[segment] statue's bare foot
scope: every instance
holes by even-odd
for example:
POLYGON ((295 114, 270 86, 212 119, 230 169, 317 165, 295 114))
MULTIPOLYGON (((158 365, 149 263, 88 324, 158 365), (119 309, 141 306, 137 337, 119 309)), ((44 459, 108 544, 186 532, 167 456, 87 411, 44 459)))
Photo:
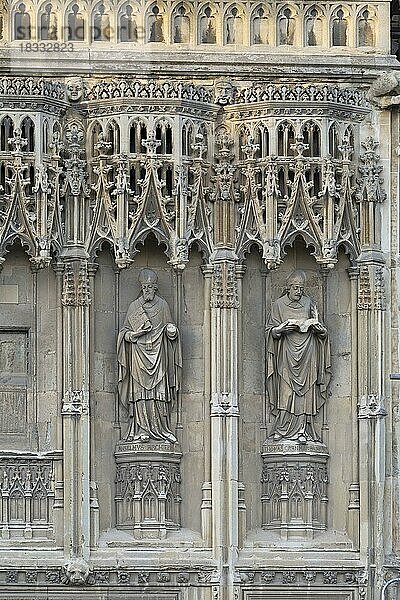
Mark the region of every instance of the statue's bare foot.
POLYGON ((165 437, 170 443, 176 443, 177 441, 176 437, 172 434, 166 434, 165 437))
POLYGON ((307 441, 307 439, 305 435, 304 434, 300 434, 298 437, 298 442, 301 444, 305 444, 307 441))
POLYGON ((282 436, 278 433, 276 433, 273 435, 273 439, 276 441, 280 440, 281 438, 282 440, 282 436))
POLYGON ((149 435, 145 434, 141 434, 139 437, 139 440, 143 442, 149 441, 150 438, 149 435))

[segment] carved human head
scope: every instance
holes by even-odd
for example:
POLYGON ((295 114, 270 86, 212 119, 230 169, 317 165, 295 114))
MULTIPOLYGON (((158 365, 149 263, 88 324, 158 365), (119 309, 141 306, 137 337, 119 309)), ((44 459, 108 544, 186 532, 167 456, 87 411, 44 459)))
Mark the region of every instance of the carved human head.
POLYGON ((83 95, 84 89, 83 83, 81 79, 74 77, 76 78, 71 78, 67 80, 66 87, 66 92, 67 96, 70 101, 75 102, 80 101, 83 95))
POLYGON ((146 301, 151 301, 154 299, 155 293, 158 288, 157 284, 158 278, 157 274, 153 270, 148 268, 145 268, 140 271, 138 279, 141 285, 142 289, 143 296, 146 301))
POLYGON ((225 79, 219 79, 215 84, 215 102, 223 106, 229 104, 233 101, 234 95, 236 90, 233 84, 229 81, 225 79))
POLYGON ((65 583, 78 586, 86 583, 90 574, 90 570, 89 566, 86 561, 80 558, 76 558, 71 560, 71 561, 64 565, 63 570, 65 583))
POLYGON ((302 296, 304 292, 304 288, 306 280, 306 276, 304 271, 300 270, 295 270, 288 276, 286 282, 286 286, 287 294, 290 300, 295 301, 299 301, 302 296))

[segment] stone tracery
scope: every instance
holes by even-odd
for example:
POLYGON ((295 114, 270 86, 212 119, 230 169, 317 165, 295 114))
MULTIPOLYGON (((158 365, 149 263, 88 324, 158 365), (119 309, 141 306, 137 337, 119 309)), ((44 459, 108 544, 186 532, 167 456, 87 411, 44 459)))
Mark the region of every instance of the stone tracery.
POLYGON ((95 43, 129 43, 142 45, 147 43, 198 45, 204 44, 233 45, 306 46, 310 47, 319 46, 351 46, 360 48, 376 46, 378 41, 376 24, 379 13, 379 5, 360 3, 356 5, 344 4, 336 8, 305 5, 301 10, 294 9, 292 5, 282 3, 276 6, 267 2, 253 2, 251 6, 245 8, 240 5, 224 4, 221 8, 210 3, 203 3, 190 7, 178 0, 169 8, 162 3, 154 3, 147 7, 126 3, 121 6, 117 15, 111 15, 109 6, 101 2, 90 4, 85 2, 71 3, 63 15, 57 4, 47 2, 39 6, 23 3, 15 3, 9 14, 13 24, 11 40, 44 40, 95 43), (37 30, 31 25, 38 22, 37 30))
MULTIPOLYGON (((64 348, 69 348, 67 340, 84 338, 90 315, 101 313, 98 288, 111 289, 111 301, 103 294, 102 303, 121 299, 133 281, 129 277, 140 260, 155 261, 155 253, 147 255, 141 244, 153 236, 164 250, 164 288, 189 338, 187 296, 193 293, 185 283, 197 247, 202 252, 204 284, 204 319, 214 334, 212 349, 198 347, 198 354, 211 352, 210 364, 219 376, 204 385, 211 416, 211 440, 236 439, 235 423, 243 402, 237 384, 238 323, 244 315, 242 279, 249 254, 258 246, 265 264, 255 279, 265 278, 267 290, 262 301, 271 299, 272 273, 279 273, 301 237, 314 257, 312 277, 322 277, 317 289, 322 307, 327 303, 326 281, 336 276, 345 249, 349 257, 353 314, 356 309, 358 261, 367 261, 360 271, 359 308, 365 333, 384 308, 385 269, 370 262, 365 250, 378 243, 372 232, 385 199, 381 165, 374 139, 365 137, 364 120, 371 110, 361 89, 342 85, 214 80, 191 83, 184 81, 123 78, 52 79, 5 77, 1 82, 3 108, 0 129, 0 207, 0 256, 6 269, 11 242, 23 240, 37 281, 55 266, 64 325, 64 348), (105 258, 106 247, 111 247, 113 258, 105 258), (165 274, 170 266, 173 273, 168 281, 165 274), (31 110, 32 97, 38 110, 31 110)), ((145 448, 129 448, 121 444, 116 448, 116 524, 138 538, 167 536, 186 521, 188 466, 181 476, 179 465, 182 458, 180 447, 164 456, 156 447, 150 461, 145 448)), ((264 460, 261 502, 255 485, 250 494, 264 510, 258 524, 268 530, 309 540, 331 526, 327 514, 329 471, 325 450, 314 453, 314 464, 297 449, 289 461, 282 449, 264 449, 276 462, 264 460)), ((239 40, 277 40, 276 13, 268 30, 265 20, 272 19, 269 8, 250 13, 256 19, 250 27, 249 12, 236 5, 222 12, 209 3, 202 14, 181 4, 168 8, 160 3, 148 5, 147 42, 183 44, 199 35, 196 25, 203 17, 204 37, 210 43, 240 44, 239 40)), ((83 358, 78 376, 73 360, 65 360, 61 412, 73 453, 78 440, 86 439, 90 420, 107 413, 108 427, 113 419, 102 396, 104 390, 90 392, 90 369, 83 358), (93 398, 101 404, 97 417, 93 398)), ((90 586, 112 581, 122 585, 151 585, 157 594, 161 584, 218 586, 217 575, 170 571, 166 572, 94 571, 90 586)), ((245 584, 292 586, 325 586, 332 593, 336 585, 358 586, 354 568, 348 582, 344 573, 327 568, 325 572, 251 571, 241 568, 245 584)), ((326 44, 328 16, 321 11, 299 13, 284 4, 280 31, 289 47, 302 40, 311 47, 326 44)), ((204 479, 201 513, 204 545, 223 544, 216 525, 213 531, 210 506, 228 501, 220 477, 230 459, 221 451, 221 461, 204 479)), ((378 381, 370 381, 359 406, 360 419, 381 419, 384 413, 378 381)), ((104 519, 104 494, 87 487, 92 531, 84 533, 97 548, 99 504, 104 519)), ((129 38, 140 24, 140 12, 123 5, 120 16, 129 38)), ((350 489, 349 513, 359 511, 360 495, 355 467, 353 479, 342 486, 350 489)), ((100 36, 115 35, 105 19, 109 6, 97 12, 100 36)), ((233 493, 237 500, 241 532, 246 497, 240 482, 233 493)), ((112 368, 96 365, 96 376, 113 381, 112 368)), ((73 506, 81 491, 65 490, 65 506, 73 506)), ((64 575, 51 570, 37 580, 64 581, 64 575)), ((350 397, 352 419, 356 413, 357 394, 350 397)), ((325 436, 330 417, 320 414, 325 436)), ((189 392, 190 412, 199 410, 189 392)), ((176 419, 180 424, 183 410, 177 402, 176 419)), ((86 12, 70 7, 74 18, 86 12)), ((212 519, 237 518, 213 513, 212 519)), ((50 538, 59 525, 49 523, 50 538)), ((190 435, 184 428, 182 448, 190 435)), ((73 546, 80 547, 72 531, 73 546)), ((357 27, 353 18, 347 28, 357 27)), ((113 426, 120 427, 118 414, 113 426)))

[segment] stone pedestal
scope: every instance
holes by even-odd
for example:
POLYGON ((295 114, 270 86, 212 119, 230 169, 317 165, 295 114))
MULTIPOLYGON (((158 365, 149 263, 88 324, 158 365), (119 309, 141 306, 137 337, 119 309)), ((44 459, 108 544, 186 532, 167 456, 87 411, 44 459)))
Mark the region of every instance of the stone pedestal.
POLYGON ((136 538, 162 538, 166 536, 167 531, 180 529, 180 517, 181 505, 180 484, 181 480, 180 469, 180 462, 182 455, 179 444, 161 443, 119 442, 116 447, 115 457, 117 466, 116 481, 116 526, 121 529, 130 530, 136 538))
POLYGON ((315 533, 327 530, 327 489, 328 479, 327 464, 329 456, 327 448, 324 444, 315 442, 302 444, 291 441, 282 440, 278 442, 272 441, 266 441, 263 446, 262 453, 263 466, 262 481, 262 508, 263 514, 262 523, 264 529, 274 530, 281 535, 282 539, 313 539, 315 533))

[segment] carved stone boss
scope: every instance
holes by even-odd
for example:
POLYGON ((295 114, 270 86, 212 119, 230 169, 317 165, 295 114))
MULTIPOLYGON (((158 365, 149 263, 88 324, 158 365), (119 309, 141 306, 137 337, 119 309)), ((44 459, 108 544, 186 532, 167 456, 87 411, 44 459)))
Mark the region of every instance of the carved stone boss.
POLYGON ((117 341, 117 353, 119 365, 119 377, 118 390, 121 409, 128 413, 128 426, 123 438, 117 445, 115 457, 117 462, 116 493, 117 527, 133 530, 135 536, 164 537, 168 530, 180 528, 180 460, 182 455, 179 444, 171 426, 171 413, 179 392, 182 362, 179 332, 172 320, 167 302, 157 294, 157 274, 150 269, 142 269, 139 275, 142 291, 141 295, 131 303, 117 341))

